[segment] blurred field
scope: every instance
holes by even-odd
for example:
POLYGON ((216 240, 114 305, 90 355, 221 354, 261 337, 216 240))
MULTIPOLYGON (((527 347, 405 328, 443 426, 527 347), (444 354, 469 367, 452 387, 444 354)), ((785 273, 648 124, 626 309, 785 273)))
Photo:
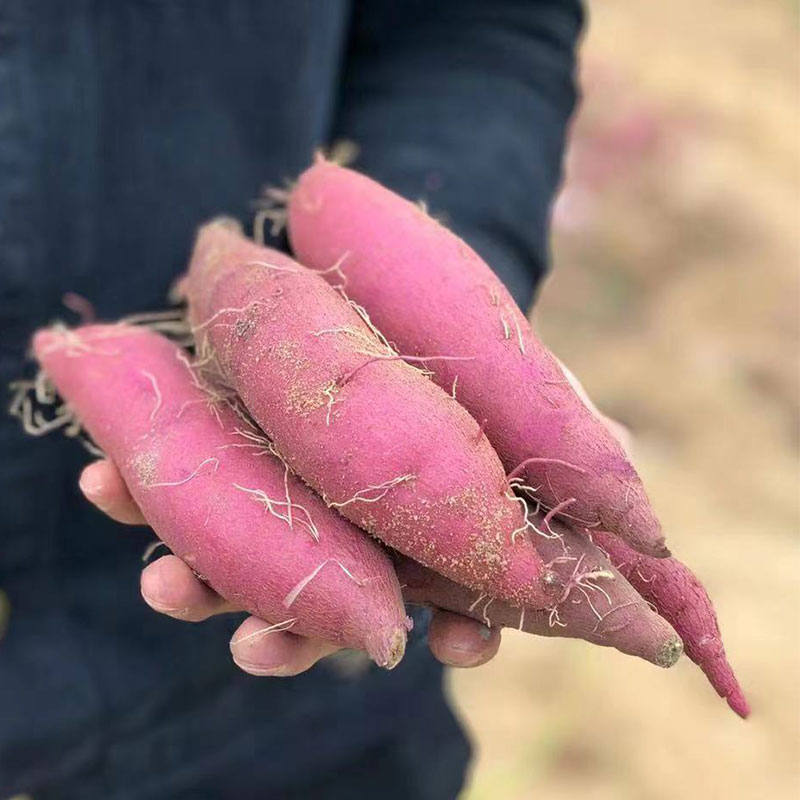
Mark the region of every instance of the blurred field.
POLYGON ((480 750, 467 800, 547 798, 625 799, 800 797, 800 547, 800 467, 798 463, 800 354, 800 42, 795 4, 774 0, 638 3, 626 0, 596 3, 583 55, 584 104, 574 133, 567 184, 555 214, 554 272, 537 304, 537 324, 549 344, 582 379, 602 409, 631 426, 636 438, 635 455, 675 552, 696 569, 713 593, 731 658, 752 700, 754 716, 745 724, 728 711, 687 659, 668 672, 581 643, 544 641, 507 631, 501 655, 489 666, 452 675, 453 696, 480 750))

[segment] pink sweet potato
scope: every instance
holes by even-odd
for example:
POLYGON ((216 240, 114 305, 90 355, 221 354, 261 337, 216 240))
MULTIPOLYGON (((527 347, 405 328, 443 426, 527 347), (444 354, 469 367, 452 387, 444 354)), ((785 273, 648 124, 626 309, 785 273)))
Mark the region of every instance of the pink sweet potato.
MULTIPOLYGON (((454 583, 406 558, 396 557, 396 566, 407 602, 426 604, 472 617, 489 625, 511 627, 542 636, 578 638, 599 645, 613 647, 626 654, 637 656, 661 667, 671 667, 682 653, 681 640, 667 621, 654 612, 625 578, 609 562, 601 551, 587 537, 551 522, 550 527, 559 537, 539 539, 537 547, 544 558, 552 562, 564 584, 562 596, 552 608, 543 610, 527 609, 523 611, 454 583)), ((535 522, 544 532, 548 528, 538 514, 535 522)))
POLYGON ((714 608, 704 587, 694 573, 676 558, 660 559, 649 558, 631 549, 612 535, 594 530, 591 537, 608 555, 611 561, 646 601, 651 602, 660 615, 672 625, 682 638, 687 656, 702 669, 712 686, 737 714, 746 719, 750 712, 748 703, 726 656, 714 608))
POLYGON ((499 459, 471 416, 416 368, 404 362, 346 301, 319 276, 280 253, 257 246, 221 220, 200 229, 190 267, 188 289, 190 316, 200 355, 225 383, 233 388, 294 471, 344 516, 398 550, 458 582, 493 594, 514 604, 544 607, 559 588, 525 535, 526 523, 518 500, 513 496, 499 459))
POLYGON ((290 472, 270 450, 270 443, 219 396, 202 388, 180 348, 149 330, 121 325, 96 325, 72 330, 40 330, 33 339, 36 358, 73 413, 102 449, 114 460, 148 522, 165 543, 229 602, 284 629, 366 651, 380 665, 391 668, 403 657, 407 623, 398 584, 390 561, 375 543, 328 507, 290 472))
POLYGON ((498 278, 471 248, 419 208, 357 172, 319 160, 299 178, 289 200, 288 223, 291 245, 299 260, 341 286, 348 296, 366 308, 375 324, 404 353, 417 356, 433 353, 469 355, 473 360, 431 363, 436 383, 453 393, 478 422, 485 420, 485 432, 512 476, 523 476, 548 508, 559 508, 561 515, 582 525, 613 531, 639 551, 658 556, 668 555, 661 530, 637 473, 614 437, 573 391, 559 364, 532 331, 526 319, 498 278))

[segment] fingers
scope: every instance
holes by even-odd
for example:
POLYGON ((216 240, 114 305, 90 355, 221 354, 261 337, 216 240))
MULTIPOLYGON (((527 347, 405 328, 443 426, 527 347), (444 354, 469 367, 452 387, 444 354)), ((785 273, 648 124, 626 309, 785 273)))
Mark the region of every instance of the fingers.
POLYGON ((154 610, 180 620, 198 622, 214 615, 235 610, 231 605, 195 576, 189 566, 174 555, 167 555, 146 566, 141 575, 140 584, 142 596, 147 604, 154 610))
POLYGON ((490 628, 475 620, 446 611, 436 610, 433 615, 428 634, 428 640, 430 648, 436 658, 446 665, 456 667, 475 667, 486 663, 496 655, 500 645, 501 637, 499 628, 490 628))
POLYGON ((80 489, 88 500, 100 510, 116 521, 127 524, 146 524, 144 517, 132 497, 119 472, 112 462, 104 459, 90 464, 83 470, 79 482, 80 489))
POLYGON ((274 625, 254 617, 249 617, 237 630, 231 640, 230 647, 234 662, 244 671, 252 675, 280 677, 294 676, 307 670, 323 657, 339 649, 337 646, 318 640, 301 637, 291 633, 280 623, 274 625))

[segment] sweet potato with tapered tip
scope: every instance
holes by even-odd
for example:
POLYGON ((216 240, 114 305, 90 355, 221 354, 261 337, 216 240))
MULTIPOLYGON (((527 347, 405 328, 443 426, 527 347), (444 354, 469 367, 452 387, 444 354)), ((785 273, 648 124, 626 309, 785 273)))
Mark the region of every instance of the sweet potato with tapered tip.
POLYGON ((713 687, 737 714, 746 719, 750 712, 749 705, 726 656, 715 611, 707 592, 695 574, 676 558, 660 559, 649 558, 633 550, 608 533, 595 531, 591 537, 608 555, 611 561, 645 599, 652 604, 661 616, 669 622, 682 637, 686 654, 704 673, 713 687))
MULTIPOLYGON (((281 253, 255 245, 225 222, 215 221, 200 229, 189 269, 188 292, 190 316, 200 356, 233 389, 294 471, 322 495, 330 506, 389 545, 464 585, 489 592, 517 605, 547 606, 558 588, 525 534, 527 527, 522 509, 511 491, 499 459, 471 415, 416 368, 403 361, 352 306, 316 274, 281 253)), ((427 353, 431 364, 457 355, 427 353)))
POLYGON ((34 355, 67 404, 70 412, 116 464, 148 523, 178 556, 203 576, 215 590, 233 604, 286 630, 367 651, 376 663, 391 668, 403 657, 407 624, 399 587, 390 561, 374 542, 329 508, 285 467, 261 433, 235 412, 235 401, 201 385, 182 350, 151 330, 120 325, 97 325, 71 330, 45 329, 34 336, 34 355))
POLYGON ((473 356, 470 360, 431 363, 436 383, 453 393, 478 422, 485 421, 485 432, 509 472, 537 488, 537 495, 549 508, 560 507, 565 518, 614 532, 638 550, 657 556, 669 555, 659 526, 639 477, 617 441, 572 389, 559 364, 531 330, 527 320, 489 266, 464 242, 417 207, 363 175, 320 159, 298 179, 288 203, 288 232, 296 258, 342 287, 349 297, 364 306, 379 329, 406 354, 417 355, 444 352, 473 356))
POLYGON ((653 611, 633 587, 609 562, 601 550, 586 537, 554 522, 545 525, 541 514, 533 518, 538 528, 550 538, 540 537, 537 543, 538 550, 560 575, 564 586, 561 596, 552 608, 543 610, 527 609, 523 611, 454 583, 406 558, 396 557, 395 562, 406 601, 431 605, 474 618, 492 626, 513 627, 535 635, 583 639, 594 644, 613 647, 624 653, 642 658, 661 667, 671 667, 682 653, 681 640, 668 622, 653 611))

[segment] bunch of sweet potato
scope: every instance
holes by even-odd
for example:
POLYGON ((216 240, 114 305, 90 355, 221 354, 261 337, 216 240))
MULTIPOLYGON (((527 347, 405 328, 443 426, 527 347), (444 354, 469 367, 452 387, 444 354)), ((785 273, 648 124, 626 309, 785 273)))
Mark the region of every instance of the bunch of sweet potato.
POLYGON ((381 666, 392 667, 402 658, 408 626, 403 598, 540 635, 577 637, 670 667, 685 649, 738 714, 747 715, 747 704, 727 662, 710 600, 695 575, 670 555, 640 479, 604 421, 580 398, 558 361, 547 351, 496 276, 466 244, 413 205, 356 172, 320 160, 303 174, 288 198, 289 237, 298 261, 249 241, 227 220, 212 221, 199 231, 186 283, 192 354, 151 330, 119 323, 40 331, 34 338, 35 356, 76 419, 118 467, 147 520, 170 548, 234 605, 293 632, 364 650, 381 666))

